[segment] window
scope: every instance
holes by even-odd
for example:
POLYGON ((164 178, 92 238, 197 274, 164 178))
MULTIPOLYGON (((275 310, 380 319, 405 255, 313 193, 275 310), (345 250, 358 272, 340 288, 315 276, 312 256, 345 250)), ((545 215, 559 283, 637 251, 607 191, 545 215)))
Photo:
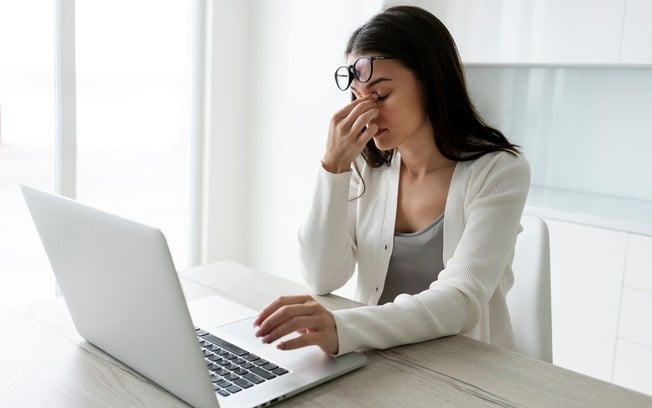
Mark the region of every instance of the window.
POLYGON ((162 229, 166 236, 177 267, 186 267, 188 258, 189 190, 188 182, 189 118, 190 27, 189 2, 132 1, 127 0, 111 1, 94 0, 76 3, 77 105, 78 184, 76 193, 81 201, 162 229))
POLYGON ((48 262, 19 189, 21 183, 47 190, 53 190, 54 129, 53 20, 53 2, 30 0, 22 1, 0 0, 0 100, 0 306, 54 296, 55 286, 48 262))
MULTIPOLYGON (((80 201, 137 221, 161 228, 166 236, 177 267, 186 267, 188 263, 189 205, 189 188, 190 12, 190 2, 118 1, 107 2, 90 0, 75 3, 76 34, 77 130, 77 197, 80 201)), ((0 158, 0 307, 55 296, 54 277, 18 187, 22 183, 53 192, 55 143, 54 119, 54 2, 0 0, 0 158)))

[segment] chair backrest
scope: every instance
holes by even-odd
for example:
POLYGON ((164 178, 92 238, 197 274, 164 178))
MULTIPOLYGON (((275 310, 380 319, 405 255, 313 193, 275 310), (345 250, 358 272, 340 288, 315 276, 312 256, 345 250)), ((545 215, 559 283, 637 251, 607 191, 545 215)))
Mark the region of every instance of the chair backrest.
POLYGON ((512 265, 514 276, 514 285, 507 295, 507 302, 511 317, 516 351, 534 358, 552 363, 552 338, 551 313, 549 235, 547 226, 542 219, 532 216, 523 216, 521 222, 523 229, 517 239, 514 259, 512 265))

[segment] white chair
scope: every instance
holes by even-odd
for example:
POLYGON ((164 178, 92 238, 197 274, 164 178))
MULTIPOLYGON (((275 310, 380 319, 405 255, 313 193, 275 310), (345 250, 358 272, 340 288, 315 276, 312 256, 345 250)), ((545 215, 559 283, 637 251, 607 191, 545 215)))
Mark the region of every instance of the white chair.
POLYGON ((521 222, 524 230, 518 235, 512 267, 514 274, 514 285, 507 295, 507 303, 511 317, 515 343, 515 351, 547 362, 552 362, 551 296, 550 291, 550 264, 548 227, 542 219, 532 216, 523 216, 521 222))

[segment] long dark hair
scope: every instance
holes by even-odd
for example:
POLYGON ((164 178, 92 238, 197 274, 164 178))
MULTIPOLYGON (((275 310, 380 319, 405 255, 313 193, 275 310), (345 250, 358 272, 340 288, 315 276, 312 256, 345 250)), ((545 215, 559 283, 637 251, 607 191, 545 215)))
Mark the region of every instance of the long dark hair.
MULTIPOLYGON (((461 63, 453 38, 442 22, 428 11, 412 6, 398 6, 389 8, 375 16, 352 34, 346 48, 346 55, 377 52, 398 60, 413 73, 421 84, 427 113, 434 130, 435 143, 442 155, 451 160, 458 161, 473 160, 489 152, 504 151, 517 155, 519 146, 510 143, 500 131, 487 125, 475 109, 468 95, 461 63)), ((370 166, 379 167, 384 164, 389 165, 394 151, 381 151, 375 145, 374 141, 370 140, 361 154, 370 166)))

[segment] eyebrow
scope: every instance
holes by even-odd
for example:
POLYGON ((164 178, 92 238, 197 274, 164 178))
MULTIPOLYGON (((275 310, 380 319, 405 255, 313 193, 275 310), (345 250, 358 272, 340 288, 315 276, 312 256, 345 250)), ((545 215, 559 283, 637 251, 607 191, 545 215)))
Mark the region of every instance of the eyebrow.
MULTIPOLYGON (((379 83, 387 81, 391 81, 393 79, 381 77, 374 80, 367 84, 366 83, 367 88, 371 88, 378 84, 379 83)), ((352 86, 351 85, 351 89, 357 92, 359 92, 359 90, 352 86)))

